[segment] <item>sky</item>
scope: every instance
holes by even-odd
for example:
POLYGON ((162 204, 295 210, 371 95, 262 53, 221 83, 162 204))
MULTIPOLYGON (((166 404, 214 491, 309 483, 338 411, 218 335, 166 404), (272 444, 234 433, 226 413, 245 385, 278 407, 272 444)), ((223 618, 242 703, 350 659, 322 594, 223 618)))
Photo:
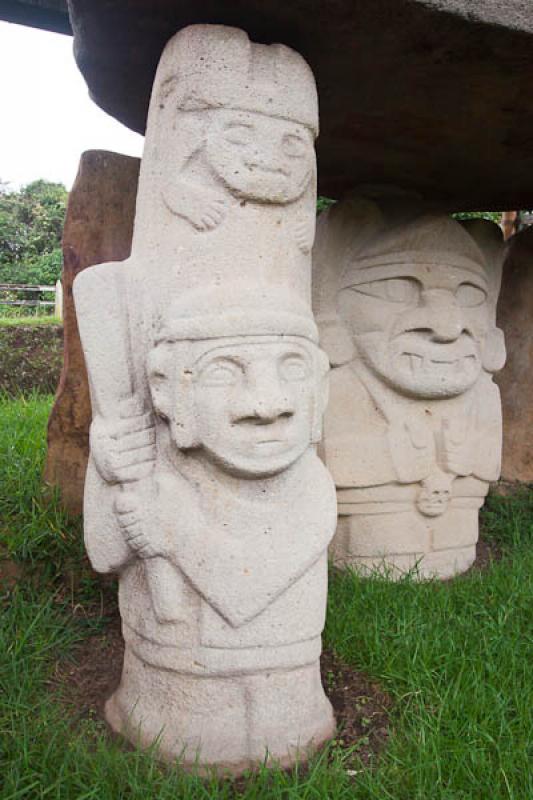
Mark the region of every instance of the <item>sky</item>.
POLYGON ((143 137, 134 133, 105 113, 89 97, 87 87, 76 65, 72 52, 72 37, 8 23, 0 22, 0 179, 14 189, 40 178, 63 183, 69 190, 75 178, 81 152, 90 149, 105 149, 135 156, 142 155, 143 137))

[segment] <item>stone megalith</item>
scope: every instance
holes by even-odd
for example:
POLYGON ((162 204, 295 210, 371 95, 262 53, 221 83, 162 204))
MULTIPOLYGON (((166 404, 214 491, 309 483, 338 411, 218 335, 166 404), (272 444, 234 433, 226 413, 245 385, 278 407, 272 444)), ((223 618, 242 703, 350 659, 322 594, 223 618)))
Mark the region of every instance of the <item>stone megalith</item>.
POLYGON ((504 263, 502 288, 498 305, 498 323, 505 333, 508 355, 506 364, 497 379, 502 397, 503 423, 503 442, 502 479, 509 481, 533 482, 533 339, 532 335, 533 315, 533 228, 527 228, 510 239, 508 254, 504 263))
POLYGON ((73 514, 81 513, 83 502, 83 488, 89 452, 89 428, 91 420, 91 409, 87 376, 79 335, 72 293, 72 286, 75 276, 88 267, 106 261, 125 259, 130 255, 140 159, 105 151, 88 151, 82 154, 77 176, 69 196, 62 243, 63 253, 63 308, 64 346, 63 367, 54 405, 48 422, 47 453, 44 478, 47 483, 60 489, 62 504, 73 514))
POLYGON ((501 416, 499 392, 491 377, 505 362, 502 332, 496 328, 496 303, 501 280, 502 236, 498 226, 478 220, 463 225, 445 216, 418 211, 404 200, 352 197, 326 211, 320 218, 314 252, 314 306, 322 342, 332 365, 329 402, 324 425, 323 457, 336 483, 339 517, 333 552, 335 562, 368 570, 384 564, 392 578, 416 567, 420 577, 435 576, 446 578, 466 570, 474 561, 478 536, 478 513, 490 484, 500 476, 501 416))
POLYGON ((106 705, 106 717, 114 729, 144 747, 157 740, 160 757, 237 772, 268 759, 288 765, 322 743, 334 732, 333 713, 320 682, 319 661, 327 591, 327 549, 336 525, 335 488, 316 451, 327 394, 328 360, 320 349, 311 309, 311 248, 314 236, 316 192, 315 138, 319 129, 315 81, 304 59, 284 45, 255 45, 241 29, 210 25, 185 28, 168 42, 160 61, 153 89, 139 184, 132 253, 127 262, 95 266, 77 278, 74 291, 92 398, 91 452, 85 488, 85 542, 95 569, 119 574, 119 597, 126 648, 121 684, 106 705))

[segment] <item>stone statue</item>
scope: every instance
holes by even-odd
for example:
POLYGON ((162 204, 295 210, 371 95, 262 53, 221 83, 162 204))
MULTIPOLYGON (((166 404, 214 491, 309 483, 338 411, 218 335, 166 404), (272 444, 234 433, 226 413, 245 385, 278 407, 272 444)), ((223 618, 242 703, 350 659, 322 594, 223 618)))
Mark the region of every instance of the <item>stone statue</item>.
POLYGON ((496 304, 501 280, 502 240, 498 226, 478 219, 461 224, 443 215, 418 211, 415 203, 388 196, 381 201, 363 195, 348 198, 321 215, 314 252, 314 304, 322 342, 334 368, 331 377, 331 398, 325 420, 323 456, 337 486, 339 517, 333 552, 335 562, 367 569, 384 565, 391 578, 413 569, 421 576, 449 577, 467 569, 474 561, 478 536, 478 513, 491 482, 499 477, 501 445, 501 413, 499 392, 491 376, 504 365, 505 353, 502 333, 496 326, 496 304))
POLYGON ((191 26, 172 38, 163 53, 154 84, 139 186, 132 254, 128 261, 91 268, 77 278, 74 291, 92 398, 91 454, 85 488, 85 541, 91 561, 98 571, 119 573, 119 598, 126 649, 121 685, 105 706, 111 727, 144 746, 157 741, 161 756, 238 772, 267 759, 288 765, 325 741, 334 731, 333 713, 320 683, 319 660, 327 590, 327 549, 336 525, 335 488, 316 452, 327 395, 328 359, 320 349, 310 304, 311 243, 314 235, 316 172, 313 142, 318 129, 315 81, 303 59, 285 46, 252 44, 243 31, 219 26, 191 26))

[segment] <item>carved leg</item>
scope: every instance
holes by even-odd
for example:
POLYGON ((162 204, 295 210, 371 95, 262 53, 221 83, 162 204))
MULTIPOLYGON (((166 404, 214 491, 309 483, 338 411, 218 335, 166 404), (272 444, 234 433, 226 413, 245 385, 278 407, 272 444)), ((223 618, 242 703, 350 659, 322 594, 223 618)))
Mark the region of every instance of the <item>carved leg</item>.
POLYGON ((107 720, 113 729, 141 747, 148 747, 157 741, 158 755, 168 761, 179 759, 187 766, 193 766, 200 758, 203 765, 216 765, 237 772, 247 767, 242 755, 248 752, 247 740, 246 691, 241 678, 209 678, 187 675, 154 667, 139 660, 128 647, 125 653, 122 679, 119 688, 107 702, 105 711, 107 720))
POLYGON ((250 757, 256 762, 264 759, 266 751, 270 759, 288 767, 297 759, 305 761, 311 747, 314 750, 335 734, 335 724, 332 708, 322 688, 319 661, 293 670, 262 673, 244 678, 247 694, 247 714, 249 730, 250 757))
POLYGON ((155 668, 141 661, 127 647, 121 684, 105 706, 106 718, 113 729, 141 747, 148 747, 157 741, 160 756, 166 760, 180 759, 185 767, 191 767, 200 761, 205 766, 236 773, 268 760, 288 766, 298 759, 305 760, 310 749, 314 750, 334 734, 335 726, 332 708, 321 686, 319 663, 287 671, 272 671, 259 674, 203 678, 155 668))

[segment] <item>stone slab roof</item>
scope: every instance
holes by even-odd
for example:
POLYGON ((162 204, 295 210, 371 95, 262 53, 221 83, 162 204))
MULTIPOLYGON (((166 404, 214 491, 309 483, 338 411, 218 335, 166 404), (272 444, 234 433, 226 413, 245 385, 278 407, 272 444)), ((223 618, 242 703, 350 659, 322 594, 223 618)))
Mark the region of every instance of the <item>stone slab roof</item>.
MULTIPOLYGON (((243 27, 256 42, 282 41, 305 55, 317 78, 321 108, 321 133, 318 145, 320 192, 335 197, 360 184, 388 183, 411 189, 446 209, 533 208, 533 105, 530 100, 533 81, 533 17, 530 0, 298 0, 80 0, 68 0, 77 60, 95 102, 133 130, 143 133, 154 71, 164 44, 177 29, 192 23, 221 23, 243 27)), ((10 3, 28 9, 28 14, 64 14, 64 4, 58 0, 10 3)))

